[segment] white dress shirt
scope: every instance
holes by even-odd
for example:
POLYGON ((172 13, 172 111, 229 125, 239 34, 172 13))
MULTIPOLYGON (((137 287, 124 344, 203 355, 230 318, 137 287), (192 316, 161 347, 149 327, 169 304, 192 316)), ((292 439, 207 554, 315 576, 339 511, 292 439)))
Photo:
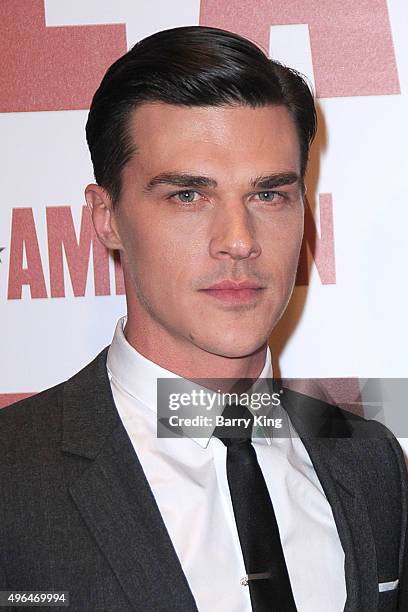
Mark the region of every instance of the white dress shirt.
MULTIPOLYGON (((124 316, 119 321, 108 353, 107 368, 117 410, 142 466, 200 612, 251 612, 249 588, 239 583, 246 573, 236 527, 226 474, 226 447, 217 438, 156 438, 157 378, 179 378, 141 355, 126 340, 123 330, 126 320, 124 316)), ((330 507, 303 443, 298 437, 259 437, 252 440, 274 507, 295 601, 299 612, 342 612, 346 598, 343 551, 330 507)), ((272 377, 271 359, 269 349, 260 378, 272 377)))

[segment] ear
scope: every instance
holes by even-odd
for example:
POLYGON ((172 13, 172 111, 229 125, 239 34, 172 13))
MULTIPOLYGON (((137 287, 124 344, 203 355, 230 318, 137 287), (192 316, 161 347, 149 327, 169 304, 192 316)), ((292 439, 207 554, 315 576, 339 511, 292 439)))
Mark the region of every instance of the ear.
POLYGON ((106 248, 113 250, 123 250, 123 246, 118 231, 112 201, 106 190, 97 184, 89 184, 85 190, 85 197, 87 205, 91 213, 93 224, 97 235, 99 239, 106 248))

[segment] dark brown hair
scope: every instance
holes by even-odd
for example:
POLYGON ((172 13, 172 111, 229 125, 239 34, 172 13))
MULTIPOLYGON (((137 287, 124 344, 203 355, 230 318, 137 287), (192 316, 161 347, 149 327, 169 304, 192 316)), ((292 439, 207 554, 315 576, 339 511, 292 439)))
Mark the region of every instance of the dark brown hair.
POLYGON ((306 168, 310 144, 316 132, 316 114, 312 95, 303 77, 296 71, 268 58, 261 49, 248 40, 234 33, 210 27, 188 26, 158 32, 140 41, 109 68, 93 98, 86 127, 87 140, 91 155, 96 182, 107 190, 114 203, 119 199, 121 191, 121 172, 137 147, 132 141, 128 126, 132 111, 143 102, 158 101, 174 105, 197 106, 216 106, 237 104, 258 107, 271 104, 286 106, 294 120, 299 138, 301 157, 301 174, 303 179, 306 168))

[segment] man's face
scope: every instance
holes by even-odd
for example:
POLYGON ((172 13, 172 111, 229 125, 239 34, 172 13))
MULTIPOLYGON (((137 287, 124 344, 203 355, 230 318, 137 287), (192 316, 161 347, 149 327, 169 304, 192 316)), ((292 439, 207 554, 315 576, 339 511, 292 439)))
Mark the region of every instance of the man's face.
POLYGON ((201 107, 184 107, 158 103, 147 103, 135 109, 130 126, 136 152, 123 170, 122 190, 115 214, 122 245, 129 306, 143 320, 135 322, 142 330, 148 320, 148 328, 177 342, 192 344, 206 352, 227 357, 238 357, 251 354, 262 346, 287 305, 293 287, 303 230, 303 206, 300 173, 300 152, 297 134, 290 114, 284 106, 269 106, 253 109, 247 106, 201 107))

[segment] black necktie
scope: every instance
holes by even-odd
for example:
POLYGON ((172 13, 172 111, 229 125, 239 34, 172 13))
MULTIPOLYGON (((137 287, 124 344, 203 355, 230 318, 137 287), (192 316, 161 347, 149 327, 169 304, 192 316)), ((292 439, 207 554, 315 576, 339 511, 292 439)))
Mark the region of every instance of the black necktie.
POLYGON ((221 440, 227 448, 227 476, 238 533, 247 574, 244 584, 249 584, 252 609, 256 612, 297 612, 287 569, 274 510, 262 472, 257 460, 256 453, 251 441, 253 416, 245 406, 237 405, 227 405, 223 412, 225 418, 234 418, 251 419, 249 426, 245 427, 243 420, 240 425, 216 427, 213 435, 221 440))

